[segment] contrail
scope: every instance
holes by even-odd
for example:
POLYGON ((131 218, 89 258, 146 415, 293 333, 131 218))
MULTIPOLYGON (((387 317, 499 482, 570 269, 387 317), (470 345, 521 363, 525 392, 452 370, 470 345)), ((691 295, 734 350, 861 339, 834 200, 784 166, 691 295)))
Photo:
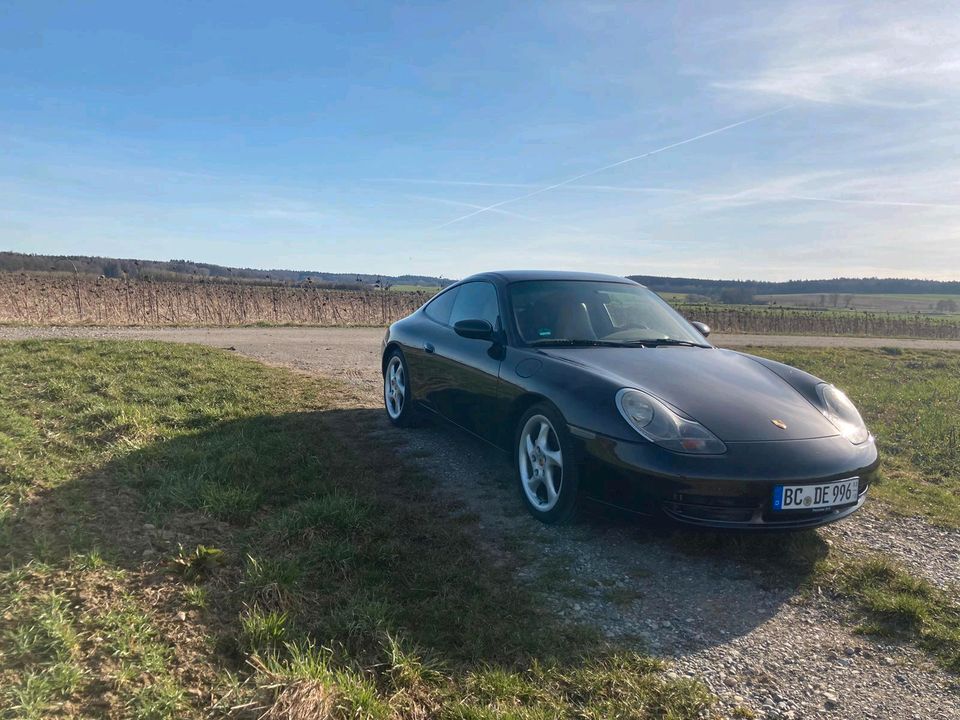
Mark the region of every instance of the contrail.
MULTIPOLYGON (((537 188, 537 183, 513 183, 431 179, 410 178, 370 178, 364 182, 410 184, 423 184, 460 187, 458 186, 500 188, 537 188)), ((691 194, 687 190, 665 187, 629 186, 578 184, 567 186, 573 189, 602 192, 647 193, 666 193, 691 194)), ((479 205, 473 205, 477 208, 484 207, 479 205)))
POLYGON ((673 143, 575 176, 557 183, 534 190, 528 193, 480 208, 470 213, 454 219, 435 228, 441 229, 460 222, 485 212, 565 186, 587 177, 687 144, 730 130, 737 127, 752 123, 792 108, 792 104, 709 131, 684 140, 673 143))
MULTIPOLYGON (((582 228, 567 224, 559 224, 542 218, 531 216, 497 208, 489 211, 507 216, 535 223, 542 223, 560 230, 579 232, 577 233, 587 232, 582 228)), ((417 195, 407 195, 406 197, 417 200, 434 202, 461 207, 480 209, 484 207, 473 203, 457 201, 429 196, 417 195)))
POLYGON ((451 186, 489 187, 500 188, 523 188, 536 187, 531 183, 512 183, 446 180, 407 178, 370 178, 365 182, 388 183, 419 184, 425 184, 451 186))
POLYGON ((910 207, 933 208, 960 209, 960 204, 920 202, 849 199, 796 195, 786 195, 787 198, 805 201, 844 204, 866 205, 892 207, 910 207))
MULTIPOLYGON (((420 201, 433 202, 457 207, 479 209, 484 206, 476 204, 423 195, 406 195, 407 198, 420 201)), ((493 209, 492 212, 506 216, 534 222, 539 222, 540 218, 536 218, 512 211, 497 209, 493 209)))

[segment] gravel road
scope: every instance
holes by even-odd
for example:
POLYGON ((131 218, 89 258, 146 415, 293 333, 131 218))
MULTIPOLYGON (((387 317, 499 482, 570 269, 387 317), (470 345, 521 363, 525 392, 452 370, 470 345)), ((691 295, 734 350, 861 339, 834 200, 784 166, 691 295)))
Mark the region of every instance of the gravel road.
MULTIPOLYGON (((439 488, 456 511, 481 514, 489 548, 520 553, 520 578, 530 582, 562 572, 564 591, 548 598, 557 612, 571 620, 592 623, 613 640, 628 646, 636 642, 673 662, 673 673, 703 678, 722 699, 721 716, 731 717, 735 706, 748 708, 762 718, 960 719, 960 680, 935 668, 927 656, 909 647, 856 635, 848 618, 831 603, 828 593, 801 593, 808 567, 786 575, 771 569, 770 564, 699 551, 688 532, 668 533, 609 517, 590 516, 567 528, 541 526, 524 512, 510 482, 510 472, 502 456, 461 433, 433 422, 409 432, 390 427, 380 409, 379 344, 382 329, 277 328, 273 329, 164 329, 0 328, 0 340, 33 337, 136 338, 201 343, 234 350, 267 363, 342 379, 359 390, 360 406, 349 409, 359 431, 391 443, 439 480, 439 488)), ((960 583, 960 532, 933 528, 917 518, 894 518, 869 505, 869 509, 840 524, 817 531, 811 540, 825 552, 883 551, 944 587, 960 583)), ((960 349, 960 343, 929 341, 853 339, 752 336, 713 337, 719 345, 889 346, 960 349)))

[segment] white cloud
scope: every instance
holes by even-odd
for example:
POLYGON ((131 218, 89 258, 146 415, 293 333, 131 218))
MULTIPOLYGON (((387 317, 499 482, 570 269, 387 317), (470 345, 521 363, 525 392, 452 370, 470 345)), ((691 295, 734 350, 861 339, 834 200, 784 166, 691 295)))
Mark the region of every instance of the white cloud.
POLYGON ((925 107, 960 94, 960 13, 952 3, 830 3, 816 6, 805 3, 787 7, 775 16, 766 16, 756 25, 733 32, 729 48, 739 47, 740 67, 732 69, 733 77, 715 81, 714 86, 823 103, 862 104, 890 107, 925 107))
POLYGON ((871 206, 877 208, 960 211, 960 169, 949 165, 909 170, 895 167, 871 169, 868 173, 861 169, 816 171, 777 176, 738 190, 721 192, 707 190, 693 193, 691 199, 662 207, 660 212, 681 208, 687 213, 693 205, 704 211, 720 211, 789 202, 871 206))

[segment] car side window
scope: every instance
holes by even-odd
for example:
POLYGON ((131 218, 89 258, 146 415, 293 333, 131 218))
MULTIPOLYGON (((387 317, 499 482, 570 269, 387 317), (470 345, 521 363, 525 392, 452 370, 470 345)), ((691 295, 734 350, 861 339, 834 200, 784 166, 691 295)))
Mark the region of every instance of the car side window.
POLYGON ((425 310, 426 315, 432 319, 445 325, 450 324, 450 315, 460 288, 458 287, 439 294, 426 305, 425 310))
POLYGON ((461 320, 474 319, 486 320, 492 327, 497 328, 500 314, 496 290, 494 286, 487 282, 477 281, 461 285, 448 322, 452 325, 461 320))

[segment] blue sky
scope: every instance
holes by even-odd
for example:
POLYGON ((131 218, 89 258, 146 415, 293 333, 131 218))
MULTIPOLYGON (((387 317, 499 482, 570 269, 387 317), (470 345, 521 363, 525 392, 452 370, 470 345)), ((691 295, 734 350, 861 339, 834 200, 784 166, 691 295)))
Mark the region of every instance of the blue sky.
POLYGON ((960 278, 960 15, 946 3, 635 3, 601 2, 297 3, 0 2, 0 249, 161 259, 186 258, 232 265, 455 276, 500 267, 578 268, 609 272, 768 279, 865 275, 960 278))

